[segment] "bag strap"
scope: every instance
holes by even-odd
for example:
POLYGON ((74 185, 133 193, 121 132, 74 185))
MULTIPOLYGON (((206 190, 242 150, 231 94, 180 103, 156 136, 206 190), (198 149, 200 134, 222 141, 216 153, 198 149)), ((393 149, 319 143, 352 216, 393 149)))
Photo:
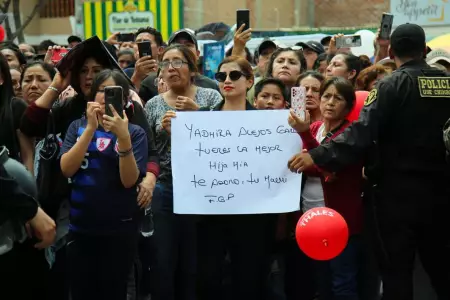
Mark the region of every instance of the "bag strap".
POLYGON ((50 110, 47 121, 47 126, 46 135, 44 139, 43 148, 47 146, 49 141, 49 137, 53 134, 55 134, 55 127, 54 116, 52 112, 52 110, 50 110))
POLYGON ((341 122, 339 126, 332 130, 327 133, 325 137, 320 144, 326 144, 340 129, 344 126, 349 123, 349 121, 345 119, 345 120, 341 122))

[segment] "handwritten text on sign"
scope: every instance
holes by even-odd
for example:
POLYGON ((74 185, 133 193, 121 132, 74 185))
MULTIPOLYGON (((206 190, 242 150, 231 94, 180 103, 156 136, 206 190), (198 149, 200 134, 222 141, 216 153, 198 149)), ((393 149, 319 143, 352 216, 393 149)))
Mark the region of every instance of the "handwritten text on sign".
POLYGON ((301 174, 291 173, 287 167, 288 160, 303 148, 299 135, 287 124, 288 110, 277 111, 177 112, 177 117, 172 120, 172 169, 174 192, 174 212, 181 214, 247 214, 292 212, 299 209, 301 182, 301 174))

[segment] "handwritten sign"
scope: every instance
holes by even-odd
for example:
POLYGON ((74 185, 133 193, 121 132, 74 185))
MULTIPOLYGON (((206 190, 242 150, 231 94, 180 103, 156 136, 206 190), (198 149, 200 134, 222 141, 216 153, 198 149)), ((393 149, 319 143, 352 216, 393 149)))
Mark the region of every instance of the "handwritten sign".
POLYGON ((301 186, 301 174, 291 173, 287 167, 288 160, 302 149, 302 142, 299 136, 287 123, 289 110, 277 110, 273 111, 177 112, 177 117, 172 120, 172 169, 174 193, 174 212, 180 214, 242 214, 281 213, 299 210, 301 186))
POLYGON ((450 24, 450 2, 439 0, 430 0, 426 1, 422 0, 390 0, 390 11, 394 16, 394 24, 395 26, 406 23, 412 23, 420 25, 445 25, 450 24))

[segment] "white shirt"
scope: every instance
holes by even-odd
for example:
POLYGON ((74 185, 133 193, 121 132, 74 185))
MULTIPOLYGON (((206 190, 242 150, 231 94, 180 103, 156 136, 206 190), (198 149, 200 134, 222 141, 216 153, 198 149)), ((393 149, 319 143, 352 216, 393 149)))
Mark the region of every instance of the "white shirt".
MULTIPOLYGON (((325 206, 323 189, 321 179, 320 177, 307 177, 302 193, 301 199, 302 203, 302 208, 303 212, 305 212, 312 208, 321 207, 325 206)), ((323 135, 325 127, 323 123, 319 129, 316 135, 316 139, 320 144, 325 137, 323 135)))

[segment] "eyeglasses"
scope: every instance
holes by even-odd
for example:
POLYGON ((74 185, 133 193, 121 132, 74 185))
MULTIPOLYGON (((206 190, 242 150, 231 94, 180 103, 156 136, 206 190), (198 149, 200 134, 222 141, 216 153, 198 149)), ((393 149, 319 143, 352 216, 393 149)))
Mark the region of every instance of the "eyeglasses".
POLYGON ((187 64, 189 63, 180 59, 175 59, 171 61, 165 60, 167 61, 162 61, 159 65, 160 68, 162 69, 166 69, 170 66, 171 66, 176 69, 182 68, 183 64, 187 64))
POLYGON ((246 76, 245 74, 239 71, 235 70, 229 73, 223 72, 217 72, 215 75, 215 79, 220 82, 225 82, 228 75, 231 81, 235 81, 239 80, 242 76, 246 76))

